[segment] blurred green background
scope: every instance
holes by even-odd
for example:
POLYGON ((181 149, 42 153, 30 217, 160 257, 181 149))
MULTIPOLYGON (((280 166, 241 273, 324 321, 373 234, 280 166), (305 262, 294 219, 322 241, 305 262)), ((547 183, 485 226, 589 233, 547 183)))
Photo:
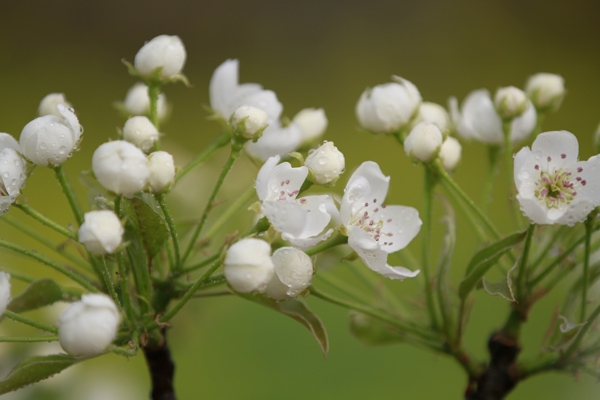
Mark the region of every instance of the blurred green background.
MULTIPOLYGON (((581 159, 593 155, 591 136, 600 120, 600 42, 599 3, 589 0, 552 3, 540 0, 444 1, 260 1, 80 1, 24 2, 3 0, 0 4, 0 130, 18 137, 23 126, 34 117, 39 101, 49 92, 64 92, 75 107, 85 131, 82 149, 65 165, 69 175, 76 184, 78 171, 90 168, 90 157, 96 147, 116 135, 116 128, 124 123, 111 104, 122 99, 134 81, 119 60, 131 60, 143 42, 163 33, 180 35, 189 55, 184 71, 193 86, 171 85, 164 89, 174 109, 165 127, 164 146, 181 166, 205 147, 219 130, 217 125, 206 120, 202 105, 208 103, 208 83, 213 70, 227 58, 240 58, 241 82, 257 82, 276 92, 289 118, 304 107, 324 107, 330 122, 326 136, 345 154, 349 172, 364 160, 376 160, 393 181, 388 203, 419 207, 422 195, 421 168, 413 166, 391 138, 370 136, 357 130, 353 107, 364 88, 389 81, 391 74, 401 75, 416 84, 425 99, 445 105, 449 96, 463 97, 473 89, 512 85, 522 87, 527 77, 536 72, 561 73, 570 91, 559 113, 548 116, 543 130, 567 129, 580 137, 581 159)), ((460 399, 465 386, 464 373, 449 359, 404 345, 367 349, 347 333, 347 311, 308 297, 308 302, 328 327, 332 347, 326 361, 308 332, 293 321, 233 296, 197 300, 173 320, 169 338, 177 365, 176 386, 180 399, 387 399, 460 399)), ((6 396, 12 399, 144 399, 150 387, 142 356, 130 360, 110 354, 75 367, 46 382, 6 396)), ((590 378, 548 374, 521 383, 508 399, 597 399, 600 390, 590 378)), ((225 150, 184 182, 186 189, 170 196, 179 218, 198 216, 226 154, 225 150)), ((465 339, 474 353, 484 357, 487 335, 504 321, 508 306, 504 300, 479 294, 465 339)), ((51 171, 38 168, 23 191, 34 207, 65 224, 73 221, 51 171)), ((477 200, 485 176, 486 150, 477 144, 467 144, 456 178, 477 200)), ((523 338, 526 352, 535 355, 555 305, 559 304, 560 295, 544 299, 534 311, 523 338)), ((60 351, 56 347, 0 344, 0 373, 5 373, 27 354, 60 351)), ((250 186, 257 170, 242 159, 218 198, 232 198, 250 186)), ((474 235, 462 219, 459 223, 459 250, 453 266, 456 279, 461 276, 472 251, 474 235)), ((506 219, 505 176, 499 176, 492 216, 505 233, 514 228, 506 219)), ((2 251, 0 267, 34 274, 55 276, 41 266, 2 251)), ((398 294, 415 294, 420 288, 420 278, 390 285, 398 294)), ((24 236, 0 222, 0 236, 32 246, 24 236)), ((21 328, 3 320, 1 332, 14 332, 21 328)), ((59 311, 39 315, 52 323, 59 311)), ((244 211, 238 218, 249 223, 253 215, 244 211)), ((14 281, 13 296, 24 287, 14 281)), ((335 190, 340 194, 348 175, 335 190)), ((77 186, 82 200, 86 197, 81 185, 77 186)), ((24 220, 17 209, 9 213, 24 220)), ((412 246, 418 252, 418 238, 412 246)))

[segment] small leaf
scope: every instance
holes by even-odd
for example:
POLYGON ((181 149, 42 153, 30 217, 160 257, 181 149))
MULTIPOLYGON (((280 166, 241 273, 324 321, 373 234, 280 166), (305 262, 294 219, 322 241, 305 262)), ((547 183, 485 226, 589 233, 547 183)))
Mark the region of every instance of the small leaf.
POLYGON ((138 197, 134 197, 129 200, 130 207, 126 207, 127 214, 134 229, 141 235, 142 241, 149 258, 153 258, 163 247, 169 236, 168 228, 162 217, 157 213, 142 199, 138 197))
POLYGON ((495 283, 490 282, 483 278, 482 283, 484 290, 489 294, 493 296, 500 296, 504 298, 509 301, 516 302, 513 291, 512 286, 511 272, 519 265, 519 260, 517 260, 513 267, 508 271, 506 279, 502 280, 501 282, 495 283))
POLYGON ((442 221, 446 224, 446 232, 444 239, 437 270, 437 285, 440 298, 440 306, 445 327, 448 333, 453 331, 452 327, 453 323, 452 304, 452 298, 450 288, 450 281, 449 274, 456 242, 456 224, 454 211, 445 197, 440 197, 440 199, 446 214, 442 221))
POLYGON ((8 376, 4 380, 0 382, 0 395, 10 392, 51 377, 56 374, 82 360, 83 359, 76 359, 67 355, 62 354, 54 355, 33 357, 25 360, 12 369, 8 376))
POLYGON ((528 231, 523 231, 508 236, 478 252, 472 259, 467 268, 464 280, 461 283, 459 289, 459 297, 464 300, 490 268, 496 264, 502 255, 513 249, 516 246, 526 237, 528 231))
POLYGON ((404 342, 403 335, 391 326, 382 321, 359 312, 352 312, 350 315, 350 331, 355 338, 365 345, 370 346, 386 345, 395 343, 404 342))
POLYGON ((324 326, 321 321, 302 301, 295 299, 290 299, 280 302, 267 298, 261 295, 256 295, 236 293, 239 296, 245 299, 272 309, 285 315, 297 321, 309 329, 321 348, 325 357, 329 349, 329 343, 327 333, 324 326))
POLYGON ((546 347, 543 351, 558 351, 566 347, 577 335, 586 322, 574 325, 569 322, 565 316, 559 315, 559 317, 564 321, 559 327, 561 335, 558 341, 555 345, 546 347))
POLYGON ((34 281, 17 297, 12 300, 7 307, 7 309, 16 313, 20 313, 53 304, 58 301, 72 301, 77 300, 80 296, 80 294, 72 291, 65 291, 54 281, 46 278, 34 281))

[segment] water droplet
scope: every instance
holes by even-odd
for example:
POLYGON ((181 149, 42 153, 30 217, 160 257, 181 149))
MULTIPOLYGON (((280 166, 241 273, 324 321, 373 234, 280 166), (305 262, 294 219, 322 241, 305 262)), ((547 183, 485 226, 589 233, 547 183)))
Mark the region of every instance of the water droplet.
POLYGON ((541 159, 542 155, 541 151, 539 150, 538 150, 534 152, 534 156, 537 160, 541 159))
POLYGON ((320 165, 324 165, 328 163, 328 159, 326 157, 323 157, 319 158, 318 162, 320 165))
POLYGON ((524 180, 528 179, 530 175, 529 174, 527 171, 522 171, 519 175, 521 179, 525 179, 524 180))

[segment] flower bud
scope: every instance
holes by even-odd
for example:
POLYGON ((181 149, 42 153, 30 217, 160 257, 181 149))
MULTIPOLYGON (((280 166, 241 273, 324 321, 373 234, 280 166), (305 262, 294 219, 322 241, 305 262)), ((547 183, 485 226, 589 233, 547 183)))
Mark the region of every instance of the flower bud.
POLYGON ((30 122, 23 128, 20 138, 20 145, 21 153, 28 159, 35 164, 42 166, 59 166, 71 156, 73 151, 77 148, 82 133, 82 129, 76 116, 72 110, 66 108, 62 105, 58 103, 57 107, 63 118, 53 115, 47 115, 39 117, 30 122))
POLYGON ((62 93, 50 93, 42 99, 39 105, 38 110, 38 116, 50 115, 54 115, 58 117, 62 117, 62 115, 59 111, 57 106, 60 104, 67 109, 72 108, 72 106, 66 99, 65 95, 62 93))
POLYGON ((149 175, 146 157, 142 151, 131 143, 124 141, 113 141, 100 145, 93 154, 92 163, 92 169, 98 182, 106 189, 120 195, 130 197, 135 193, 143 190, 148 183, 149 175))
POLYGON ((2 316, 11 300, 11 296, 10 275, 4 272, 0 272, 0 316, 2 316))
POLYGON ((111 298, 103 294, 83 294, 80 301, 75 302, 64 311, 58 321, 58 333, 61 346, 71 356, 80 357, 97 355, 103 352, 115 339, 120 319, 119 311, 111 298))
POLYGON ((150 154, 147 159, 147 164, 149 171, 149 184, 150 188, 153 193, 161 193, 170 189, 174 182, 175 172, 175 167, 172 155, 164 151, 158 151, 150 154))
POLYGON ((271 250, 270 245, 263 240, 251 238, 247 238, 239 241, 232 245, 227 251, 224 263, 224 275, 231 287, 236 291, 242 293, 261 292, 265 290, 274 273, 274 266, 270 256, 271 250))
POLYGON ((548 73, 540 73, 530 76, 525 87, 526 92, 537 109, 550 109, 555 111, 559 108, 566 93, 564 85, 564 80, 560 75, 548 73))
POLYGON ((328 120, 323 109, 306 108, 297 113, 293 118, 293 122, 299 126, 302 132, 302 142, 306 143, 310 143, 319 138, 325 131, 328 125, 328 120))
POLYGON ((160 35, 147 42, 137 53, 135 57, 134 64, 135 68, 142 76, 151 77, 153 72, 158 68, 162 68, 160 77, 166 80, 170 79, 181 72, 186 60, 186 52, 183 44, 179 36, 160 35))
POLYGON ((275 272, 268 284, 265 291, 266 296, 275 300, 283 300, 296 297, 309 287, 312 282, 313 272, 313 265, 309 256, 302 251, 293 247, 283 247, 278 249, 273 253, 272 260, 275 272))
POLYGON ((443 140, 442 134, 438 126, 433 123, 427 122, 422 122, 413 128, 404 143, 404 147, 406 154, 414 160, 425 162, 431 161, 439 151, 443 140))
POLYGON ((121 222, 116 214, 109 210, 90 211, 84 215, 84 221, 79 230, 78 241, 83 244, 90 253, 96 255, 112 254, 120 246, 124 232, 121 222))
POLYGON ((16 199, 26 179, 26 169, 25 162, 19 154, 12 147, 8 147, 0 150, 0 215, 8 210, 10 206, 16 199))
POLYGON ((20 151, 20 147, 19 144, 13 136, 7 133, 0 133, 0 151, 6 148, 11 148, 18 152, 20 151))
POLYGON ((399 129, 408 123, 417 111, 422 99, 418 90, 411 82, 398 77, 393 77, 397 82, 388 83, 376 86, 363 92, 356 106, 356 112, 360 125, 364 128, 372 132, 379 133, 391 133, 399 129))
POLYGON ((440 149, 439 156, 442 162, 443 167, 448 171, 452 171, 456 166, 461 159, 461 155, 462 147, 459 141, 452 137, 448 137, 443 143, 440 149))
POLYGON ((497 90, 494 97, 494 105, 501 118, 506 119, 513 119, 523 114, 527 108, 528 104, 528 99, 523 91, 515 87, 510 86, 508 87, 504 87, 497 90))
MULTIPOLYGON (((132 115, 149 115, 150 100, 148 93, 148 89, 146 85, 140 82, 138 82, 129 89, 126 95, 123 105, 127 111, 132 115)), ((157 108, 158 118, 162 119, 166 116, 167 110, 166 98, 164 94, 160 92, 157 102, 157 108)))
POLYGON ((268 125, 268 116, 266 112, 259 108, 246 105, 242 105, 235 110, 230 119, 230 124, 234 132, 238 135, 246 139, 258 139, 262 134, 268 125))
POLYGON ((448 113, 444 107, 435 103, 429 102, 423 102, 419 108, 419 112, 411 123, 411 129, 421 122, 428 122, 433 123, 438 126, 441 131, 446 134, 450 131, 451 124, 450 117, 448 113))
POLYGON ((335 147, 333 142, 326 142, 315 150, 310 150, 304 164, 312 174, 313 182, 320 185, 329 185, 334 184, 345 169, 345 159, 343 154, 335 147))
POLYGON ((123 139, 133 144, 145 152, 147 152, 152 148, 159 137, 159 132, 149 119, 144 116, 134 116, 127 120, 123 128, 123 139))

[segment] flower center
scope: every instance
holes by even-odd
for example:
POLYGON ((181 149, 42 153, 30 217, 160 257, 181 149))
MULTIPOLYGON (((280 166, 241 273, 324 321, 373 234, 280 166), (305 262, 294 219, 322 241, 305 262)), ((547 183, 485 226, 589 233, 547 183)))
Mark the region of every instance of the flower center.
POLYGON ((380 214, 380 209, 386 209, 386 204, 378 205, 377 199, 373 199, 371 203, 367 202, 361 205, 352 215, 350 222, 351 225, 354 225, 359 227, 371 235, 380 246, 390 246, 394 243, 388 239, 394 236, 392 232, 383 232, 384 224, 393 222, 391 218, 384 221, 384 216, 382 211, 380 214))
MULTIPOLYGON (((537 198, 544 202, 547 208, 558 208, 571 202, 577 195, 576 189, 579 185, 586 186, 586 181, 579 176, 572 177, 572 173, 564 170, 561 168, 551 173, 541 172, 539 178, 536 182, 536 187, 535 194, 537 198)), ((580 167, 577 170, 578 174, 584 170, 580 167)), ((536 164, 536 169, 540 168, 536 164)))

